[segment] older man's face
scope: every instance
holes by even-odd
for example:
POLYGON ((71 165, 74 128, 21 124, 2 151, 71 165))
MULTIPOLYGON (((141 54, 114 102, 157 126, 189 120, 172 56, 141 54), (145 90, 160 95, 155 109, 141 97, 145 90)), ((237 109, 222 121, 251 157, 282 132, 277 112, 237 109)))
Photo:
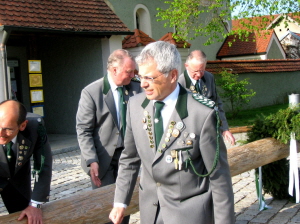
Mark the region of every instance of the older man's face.
POLYGON ((17 124, 17 118, 12 114, 8 114, 2 113, 4 112, 0 110, 0 144, 6 144, 10 142, 18 133, 19 131, 19 127, 17 124))
POLYGON ((164 99, 176 88, 177 82, 177 77, 178 73, 176 70, 172 70, 166 78, 164 74, 163 74, 157 70, 157 65, 155 61, 151 60, 147 62, 139 65, 139 73, 141 80, 141 86, 144 90, 146 94, 146 97, 150 100, 158 100, 160 101, 164 99))
POLYGON ((16 102, 6 102, 0 106, 0 144, 6 144, 10 142, 19 132, 19 131, 23 131, 26 127, 28 121, 27 120, 23 122, 23 123, 19 125, 17 124, 18 114, 18 107, 16 106, 16 102))
POLYGON ((134 77, 134 70, 136 69, 136 65, 135 62, 128 57, 125 57, 122 65, 119 65, 113 66, 113 77, 114 81, 117 86, 128 85, 133 77, 134 77))
POLYGON ((205 72, 206 65, 205 63, 201 63, 197 60, 193 58, 192 60, 191 60, 187 63, 185 63, 185 67, 192 79, 197 80, 201 79, 204 75, 204 70, 205 72))

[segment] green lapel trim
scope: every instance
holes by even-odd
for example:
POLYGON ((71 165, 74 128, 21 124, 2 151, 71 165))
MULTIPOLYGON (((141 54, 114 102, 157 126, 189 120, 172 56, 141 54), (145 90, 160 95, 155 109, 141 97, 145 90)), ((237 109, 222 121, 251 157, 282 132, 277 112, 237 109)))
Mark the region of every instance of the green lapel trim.
POLYGON ((106 75, 105 74, 104 79, 103 83, 104 81, 103 94, 105 94, 106 95, 110 89, 110 85, 108 80, 108 76, 106 75))
POLYGON ((187 70, 184 71, 184 77, 186 82, 186 86, 184 87, 189 88, 190 88, 190 87, 192 83, 190 78, 187 72, 187 70))
POLYGON ((186 89, 179 84, 180 88, 180 90, 177 102, 175 108, 176 106, 176 109, 181 119, 183 119, 187 117, 188 117, 187 102, 187 97, 188 95, 186 89))
POLYGON ((149 103, 151 101, 147 98, 146 97, 141 106, 145 109, 149 103))

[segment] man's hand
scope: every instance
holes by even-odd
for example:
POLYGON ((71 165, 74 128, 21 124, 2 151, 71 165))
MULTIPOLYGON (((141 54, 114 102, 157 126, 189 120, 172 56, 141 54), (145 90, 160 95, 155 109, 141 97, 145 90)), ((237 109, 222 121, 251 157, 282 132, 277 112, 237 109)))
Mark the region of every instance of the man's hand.
POLYGON ((98 176, 99 175, 98 170, 99 172, 99 164, 96 162, 94 162, 90 164, 90 173, 93 183, 98 187, 102 186, 101 185, 101 181, 98 176))
POLYGON ((226 141, 230 142, 230 143, 232 146, 235 145, 235 139, 231 132, 228 130, 227 130, 223 132, 223 136, 226 141))
POLYGON ((22 211, 18 219, 18 221, 22 220, 26 215, 28 219, 28 224, 41 224, 43 223, 42 218, 42 210, 40 208, 36 208, 32 206, 29 205, 27 208, 22 211))
POLYGON ((124 207, 114 207, 110 213, 109 217, 114 224, 120 224, 122 221, 124 217, 125 209, 124 207))

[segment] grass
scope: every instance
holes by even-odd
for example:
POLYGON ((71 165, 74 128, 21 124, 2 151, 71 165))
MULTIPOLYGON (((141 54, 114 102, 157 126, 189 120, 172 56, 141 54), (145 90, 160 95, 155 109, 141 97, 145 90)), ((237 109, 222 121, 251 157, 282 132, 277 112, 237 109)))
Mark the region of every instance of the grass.
POLYGON ((241 111, 237 116, 237 117, 233 119, 231 118, 231 114, 230 112, 226 113, 227 120, 229 125, 229 127, 234 127, 247 126, 252 125, 254 121, 257 117, 258 116, 262 114, 266 116, 270 115, 268 114, 276 113, 278 110, 287 108, 288 107, 288 103, 286 104, 282 104, 269 106, 258 108, 241 111))

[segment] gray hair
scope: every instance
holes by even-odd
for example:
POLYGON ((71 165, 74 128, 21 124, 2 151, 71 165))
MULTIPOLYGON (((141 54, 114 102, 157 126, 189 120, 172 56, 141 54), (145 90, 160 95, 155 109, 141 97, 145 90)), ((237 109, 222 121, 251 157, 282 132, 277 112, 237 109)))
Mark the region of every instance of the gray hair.
POLYGON ((164 41, 158 41, 149 44, 145 47, 136 59, 137 64, 142 64, 146 63, 149 59, 153 59, 157 64, 157 70, 162 73, 166 76, 174 69, 176 69, 180 74, 181 70, 181 57, 175 45, 169 43, 164 41))
POLYGON ((134 58, 130 52, 126 50, 122 49, 118 49, 118 50, 113 51, 110 55, 107 62, 107 69, 108 69, 112 66, 113 66, 114 63, 117 63, 118 66, 122 66, 124 59, 124 58, 128 57, 132 60, 134 61, 134 58))
POLYGON ((206 64, 207 62, 207 57, 205 53, 203 51, 199 50, 195 50, 191 52, 190 52, 186 60, 186 64, 187 63, 194 58, 198 60, 201 64, 206 64))

